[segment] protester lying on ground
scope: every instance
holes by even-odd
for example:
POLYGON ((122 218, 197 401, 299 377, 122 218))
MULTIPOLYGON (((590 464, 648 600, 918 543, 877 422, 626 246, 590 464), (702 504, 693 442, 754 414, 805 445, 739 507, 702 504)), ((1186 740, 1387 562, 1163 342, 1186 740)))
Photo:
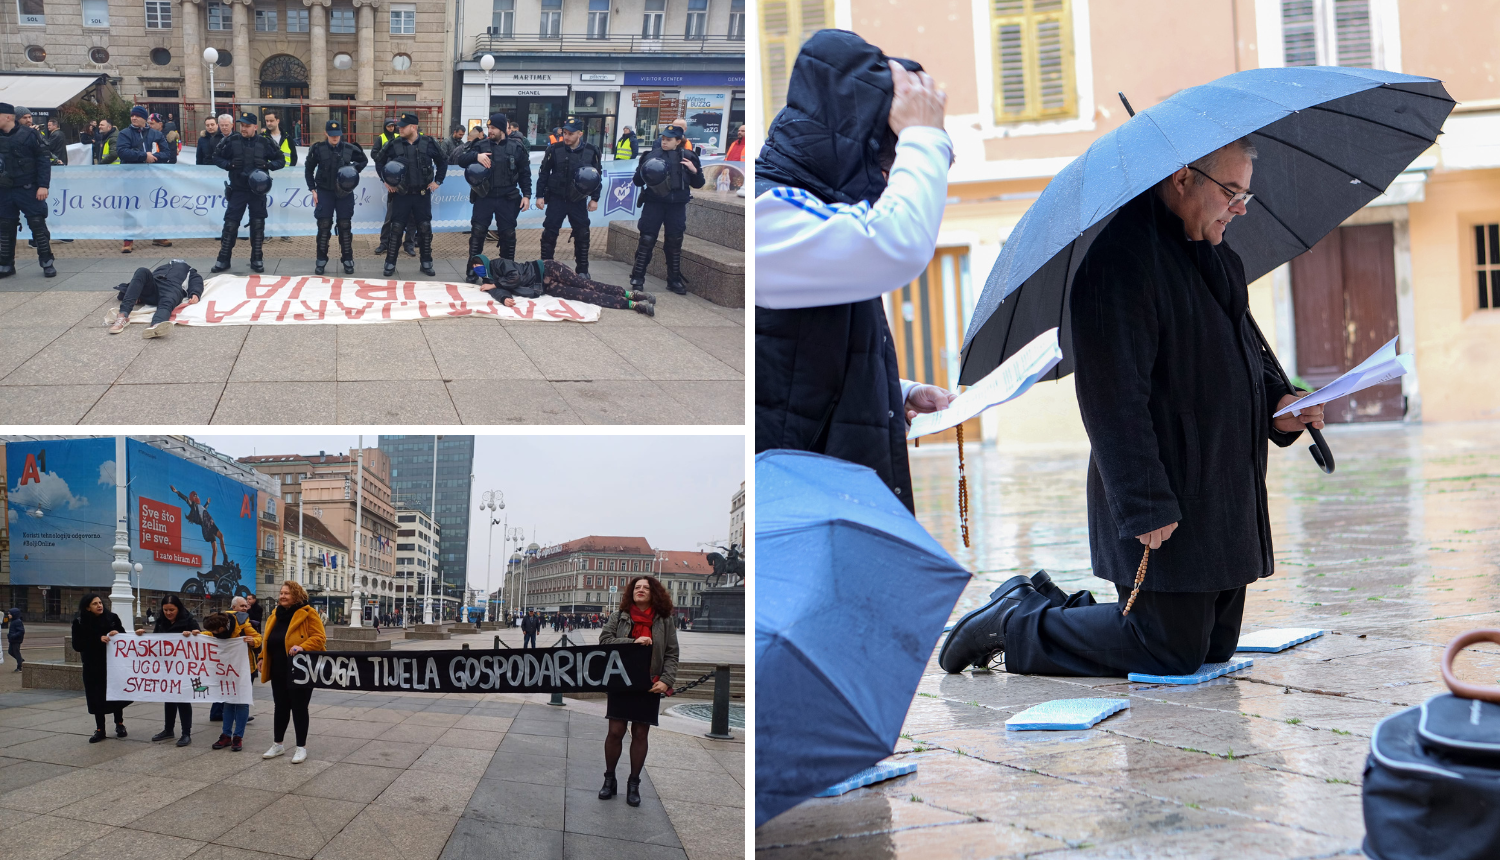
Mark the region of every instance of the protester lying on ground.
POLYGON ((588 279, 576 273, 565 265, 554 260, 539 260, 519 262, 476 255, 469 259, 468 271, 491 297, 513 308, 518 298, 535 298, 545 295, 616 309, 630 309, 647 316, 655 316, 655 296, 646 292, 626 289, 588 279))
POLYGON ((630 774, 627 780, 626 801, 631 807, 640 806, 640 777, 648 751, 648 728, 657 725, 662 695, 671 691, 675 681, 680 655, 671 597, 659 580, 651 576, 638 576, 633 578, 616 612, 611 615, 599 635, 599 644, 635 644, 652 648, 650 675, 653 683, 647 692, 610 692, 607 697, 606 714, 609 728, 605 741, 606 770, 604 783, 597 796, 602 800, 610 799, 617 792, 616 767, 621 754, 627 723, 631 733, 630 774))
POLYGON ((127 733, 123 719, 123 710, 132 702, 107 700, 107 644, 112 635, 127 632, 118 615, 106 609, 101 594, 87 592, 80 601, 78 612, 72 623, 70 643, 79 656, 82 667, 82 676, 88 712, 95 717, 96 730, 88 742, 97 743, 106 739, 105 714, 113 714, 116 737, 125 738, 127 733))
POLYGON ((129 317, 136 305, 154 305, 156 309, 151 322, 143 333, 144 338, 155 338, 167 335, 174 324, 171 319, 172 312, 181 304, 196 304, 202 295, 204 284, 200 274, 183 260, 171 260, 152 270, 142 267, 137 269, 130 282, 120 284, 115 288, 121 302, 117 314, 109 327, 109 333, 116 334, 123 332, 129 324, 129 317))
POLYGON ((756 451, 783 448, 818 452, 872 468, 909 509, 914 509, 905 438, 910 417, 946 407, 956 394, 901 379, 881 296, 916 279, 933 258, 945 204, 952 143, 943 127, 946 97, 915 61, 891 59, 853 33, 824 29, 807 41, 798 57, 788 87, 787 105, 774 120, 756 162, 756 451))
MULTIPOLYGON (((243 609, 234 615, 218 612, 208 615, 203 622, 203 633, 224 640, 240 637, 246 642, 253 655, 261 646, 262 638, 248 622, 248 617, 243 609), (243 620, 237 616, 246 616, 243 620)), ((224 702, 222 706, 223 724, 220 737, 212 746, 215 751, 229 746, 234 752, 242 751, 242 741, 249 714, 250 704, 224 702)), ((244 605, 243 598, 235 598, 236 605, 244 605)))
POLYGON ((281 585, 277 605, 267 620, 258 672, 262 683, 270 682, 275 705, 273 745, 262 755, 268 760, 284 754, 284 737, 289 722, 295 722, 296 742, 292 763, 302 763, 307 757, 306 747, 310 718, 308 710, 313 690, 311 685, 302 686, 291 684, 291 657, 304 651, 322 651, 326 649, 326 635, 321 615, 308 604, 307 592, 299 583, 288 581, 281 585))
MULTIPOLYGON (((188 635, 200 629, 198 621, 194 618, 178 595, 169 593, 162 601, 161 615, 157 618, 152 633, 180 633, 188 635)), ((177 717, 181 718, 182 734, 175 744, 180 747, 189 745, 191 741, 192 710, 189 703, 169 702, 164 704, 164 729, 150 739, 154 742, 172 739, 175 735, 175 724, 177 717)), ((144 635, 146 631, 138 627, 135 634, 144 635)))

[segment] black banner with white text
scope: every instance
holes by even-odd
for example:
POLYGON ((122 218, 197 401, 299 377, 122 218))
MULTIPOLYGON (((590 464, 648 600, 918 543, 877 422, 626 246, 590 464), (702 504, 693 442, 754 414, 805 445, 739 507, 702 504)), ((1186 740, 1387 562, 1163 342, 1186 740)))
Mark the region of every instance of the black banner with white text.
POLYGON ((635 644, 572 646, 542 649, 391 651, 378 653, 360 652, 301 652, 291 657, 291 683, 322 689, 351 690, 376 692, 481 693, 564 693, 647 692, 652 685, 649 674, 652 648, 635 644))

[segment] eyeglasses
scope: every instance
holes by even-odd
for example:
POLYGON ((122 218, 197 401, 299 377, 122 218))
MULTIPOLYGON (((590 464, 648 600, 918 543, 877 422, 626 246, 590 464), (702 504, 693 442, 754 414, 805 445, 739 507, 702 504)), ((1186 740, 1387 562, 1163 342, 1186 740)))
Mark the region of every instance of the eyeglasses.
POLYGON ((1190 169, 1209 179, 1230 195, 1229 205, 1242 204, 1248 205, 1248 203, 1255 195, 1249 192, 1236 192, 1216 180, 1205 172, 1189 164, 1190 169))

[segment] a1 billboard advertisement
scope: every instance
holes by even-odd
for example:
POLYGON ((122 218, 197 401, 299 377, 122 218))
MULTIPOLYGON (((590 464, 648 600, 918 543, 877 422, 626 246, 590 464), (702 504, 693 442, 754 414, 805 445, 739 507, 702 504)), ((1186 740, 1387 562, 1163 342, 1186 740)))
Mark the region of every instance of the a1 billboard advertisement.
POLYGON ((111 566, 116 524, 115 484, 116 478, 114 438, 11 442, 5 445, 7 484, 6 514, 10 533, 10 580, 15 585, 107 587, 114 580, 111 566))
POLYGON ((143 565, 140 587, 181 593, 186 597, 247 595, 253 591, 257 548, 257 490, 177 456, 131 439, 126 442, 129 479, 129 507, 132 560, 143 565))

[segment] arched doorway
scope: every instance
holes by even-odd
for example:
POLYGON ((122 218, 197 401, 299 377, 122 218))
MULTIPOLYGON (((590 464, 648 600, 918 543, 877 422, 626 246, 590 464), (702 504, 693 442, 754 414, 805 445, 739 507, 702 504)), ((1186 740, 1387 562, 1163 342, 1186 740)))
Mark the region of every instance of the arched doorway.
POLYGON ((273 99, 307 99, 309 94, 308 73, 306 65, 295 57, 283 54, 270 57, 260 66, 260 89, 262 98, 273 99))

